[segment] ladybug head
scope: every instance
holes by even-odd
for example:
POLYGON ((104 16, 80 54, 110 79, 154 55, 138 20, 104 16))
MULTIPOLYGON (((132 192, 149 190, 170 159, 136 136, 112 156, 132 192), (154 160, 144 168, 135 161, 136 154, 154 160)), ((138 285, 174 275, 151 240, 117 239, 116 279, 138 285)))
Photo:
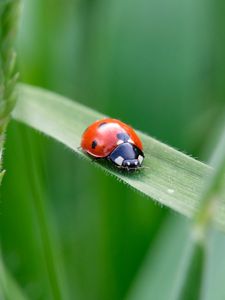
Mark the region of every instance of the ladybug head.
POLYGON ((125 168, 129 170, 136 169, 141 166, 142 162, 144 158, 144 155, 142 151, 134 145, 128 142, 124 142, 126 143, 119 144, 111 153, 108 157, 109 161, 110 160, 116 165, 120 167, 125 168))

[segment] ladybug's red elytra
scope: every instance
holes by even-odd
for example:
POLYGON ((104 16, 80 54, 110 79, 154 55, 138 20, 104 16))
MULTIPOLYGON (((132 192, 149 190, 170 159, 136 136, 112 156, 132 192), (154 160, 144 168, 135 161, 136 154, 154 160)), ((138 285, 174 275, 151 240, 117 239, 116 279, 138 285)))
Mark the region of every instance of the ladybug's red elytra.
POLYGON ((109 118, 105 118, 97 121, 90 125, 83 133, 81 143, 81 147, 86 153, 95 158, 104 158, 110 161, 118 167, 123 168, 127 170, 137 169, 141 166, 144 158, 143 148, 141 140, 132 128, 126 124, 116 119, 109 118))

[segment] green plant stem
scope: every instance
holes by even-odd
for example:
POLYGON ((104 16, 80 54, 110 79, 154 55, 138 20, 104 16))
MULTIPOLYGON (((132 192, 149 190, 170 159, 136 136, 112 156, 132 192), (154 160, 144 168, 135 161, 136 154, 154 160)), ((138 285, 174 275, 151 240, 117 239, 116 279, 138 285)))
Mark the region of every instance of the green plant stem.
POLYGON ((193 239, 188 239, 182 257, 178 270, 176 278, 174 282, 174 287, 171 297, 168 297, 169 300, 181 300, 200 299, 201 290, 201 286, 205 256, 205 248, 203 244, 193 242, 193 239))
POLYGON ((222 191, 224 186, 225 176, 225 155, 224 151, 225 147, 225 132, 224 132, 218 145, 215 152, 214 152, 212 160, 214 165, 214 170, 208 180, 206 184, 205 189, 200 200, 200 208, 198 212, 195 217, 193 233, 197 239, 203 239, 207 231, 208 227, 214 218, 216 213, 217 205, 220 199, 224 199, 225 195, 222 195, 222 191))
POLYGON ((187 245, 179 267, 172 295, 170 299, 172 300, 199 299, 201 294, 201 290, 203 277, 203 271, 205 266, 206 248, 208 232, 209 227, 215 217, 216 207, 221 197, 221 193, 223 192, 225 177, 225 156, 224 152, 225 146, 225 131, 221 138, 220 142, 213 155, 213 164, 215 168, 206 182, 203 192, 200 199, 200 208, 194 219, 187 245))
MULTIPOLYGON (((5 134, 8 123, 10 119, 10 116, 16 102, 16 94, 15 87, 18 76, 16 69, 16 55, 14 49, 14 44, 16 35, 18 15, 19 15, 20 0, 13 0, 9 1, 0 1, 0 185, 5 171, 2 169, 3 161, 2 157, 5 139, 5 134)), ((25 299, 17 286, 6 270, 2 260, 1 253, 0 254, 0 298, 12 300, 16 299, 20 300, 25 299)))
POLYGON ((5 171, 2 171, 2 156, 4 144, 6 127, 10 118, 10 114, 16 102, 16 97, 15 86, 18 76, 15 66, 16 59, 16 55, 14 49, 14 44, 16 35, 18 14, 19 14, 20 0, 15 0, 11 1, 1 1, 0 4, 0 173, 0 183, 5 171))

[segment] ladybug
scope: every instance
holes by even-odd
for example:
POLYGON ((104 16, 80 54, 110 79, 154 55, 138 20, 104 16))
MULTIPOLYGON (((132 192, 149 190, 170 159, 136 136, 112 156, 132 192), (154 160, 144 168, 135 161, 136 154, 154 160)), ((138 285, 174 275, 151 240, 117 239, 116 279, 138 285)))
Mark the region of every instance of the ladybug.
POLYGON ((126 124, 116 119, 109 118, 105 118, 97 121, 90 125, 83 133, 81 143, 81 147, 84 152, 95 158, 103 158, 108 160, 118 167, 129 171, 131 170, 138 169, 142 164, 144 157, 142 142, 138 136, 132 128, 126 124))

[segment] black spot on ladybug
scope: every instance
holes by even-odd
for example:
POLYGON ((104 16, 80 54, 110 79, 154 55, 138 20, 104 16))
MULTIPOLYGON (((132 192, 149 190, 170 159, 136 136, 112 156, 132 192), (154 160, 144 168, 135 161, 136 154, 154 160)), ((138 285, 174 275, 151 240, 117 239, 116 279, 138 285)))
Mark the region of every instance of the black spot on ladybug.
POLYGON ((101 127, 107 124, 107 122, 104 122, 100 123, 98 127, 101 127))
POLYGON ((94 140, 92 143, 92 147, 91 145, 92 149, 95 149, 97 145, 97 142, 94 140))
POLYGON ((127 142, 130 138, 130 136, 128 134, 124 133, 118 133, 117 136, 118 139, 124 141, 122 142, 127 142))

